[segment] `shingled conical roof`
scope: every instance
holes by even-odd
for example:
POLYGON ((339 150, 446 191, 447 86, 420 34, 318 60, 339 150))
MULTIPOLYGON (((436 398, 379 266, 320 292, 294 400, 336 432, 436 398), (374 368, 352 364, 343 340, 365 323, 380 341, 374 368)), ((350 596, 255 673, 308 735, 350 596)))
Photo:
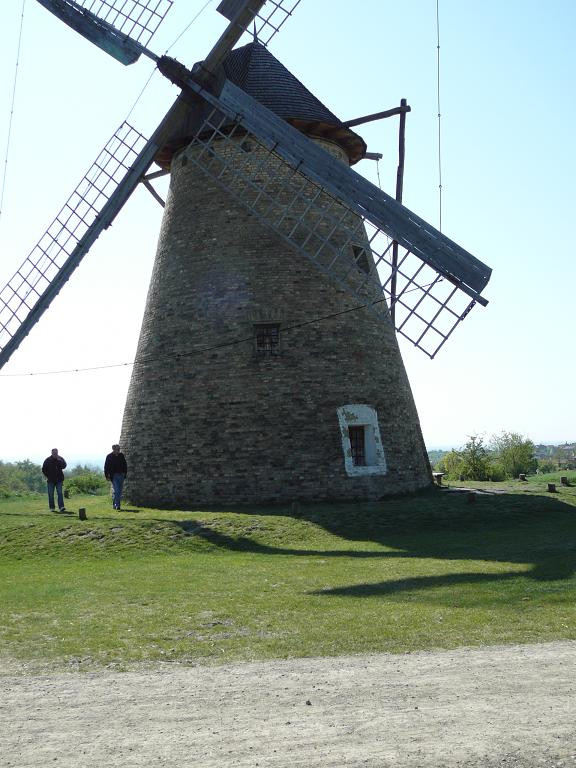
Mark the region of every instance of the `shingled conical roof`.
POLYGON ((227 78, 277 115, 285 119, 296 118, 327 122, 338 126, 342 122, 325 106, 281 63, 261 43, 253 42, 231 52, 224 63, 224 71, 227 78))
POLYGON ((351 162, 355 162, 362 157, 366 147, 362 139, 351 130, 343 126, 342 121, 321 102, 280 62, 261 43, 253 42, 230 52, 222 67, 228 79, 277 115, 304 132, 314 136, 331 139, 343 146, 348 153, 351 162))

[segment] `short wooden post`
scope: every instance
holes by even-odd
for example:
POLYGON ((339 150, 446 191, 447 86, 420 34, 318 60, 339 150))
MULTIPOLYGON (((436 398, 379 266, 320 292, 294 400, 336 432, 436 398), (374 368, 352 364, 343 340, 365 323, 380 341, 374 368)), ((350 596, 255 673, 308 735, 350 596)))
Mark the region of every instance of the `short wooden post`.
POLYGON ((476 493, 472 491, 468 493, 468 495, 467 499, 468 503, 475 503, 476 501, 476 493))
POLYGON ((560 479, 562 485, 567 486, 569 485, 568 478, 567 476, 561 476, 560 479))
POLYGON ((554 483, 548 483, 548 492, 554 493, 555 491, 556 493, 556 484, 554 483))
POLYGON ((526 481, 526 475, 524 473, 520 473, 519 476, 519 480, 522 481, 526 481))
POLYGON ((86 513, 86 509, 84 508, 79 508, 79 519, 82 520, 86 520, 87 518, 86 513))

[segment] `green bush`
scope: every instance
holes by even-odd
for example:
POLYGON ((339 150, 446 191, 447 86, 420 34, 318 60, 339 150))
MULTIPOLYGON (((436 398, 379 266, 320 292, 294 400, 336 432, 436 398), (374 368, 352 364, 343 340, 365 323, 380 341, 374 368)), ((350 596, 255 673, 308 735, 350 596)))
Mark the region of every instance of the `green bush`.
POLYGON ((507 476, 511 478, 518 478, 520 474, 533 474, 537 467, 537 461, 534 455, 534 445, 531 440, 517 433, 503 431, 500 435, 493 436, 492 441, 492 449, 500 464, 503 466, 507 476))
POLYGON ((40 466, 28 460, 20 461, 14 463, 8 462, 4 462, 0 460, 0 485, 4 490, 4 497, 7 492, 9 496, 18 496, 36 492, 43 492, 46 487, 46 481, 42 474, 40 466))
POLYGON ((546 474, 551 473, 557 471, 557 464, 553 461, 546 459, 538 459, 538 469, 542 474, 546 474))
POLYGON ((504 481, 508 477, 505 468, 499 462, 491 461, 488 466, 487 471, 487 479, 491 481, 498 482, 504 481))
POLYGON ((483 437, 474 435, 469 437, 468 441, 460 453, 462 461, 460 468, 461 477, 465 480, 488 480, 490 473, 490 467, 491 461, 489 453, 484 445, 483 437))
POLYGON ((91 472, 85 474, 73 476, 65 479, 64 484, 64 491, 67 498, 76 494, 87 494, 100 495, 106 493, 108 486, 106 479, 98 473, 91 472))
POLYGON ((459 479, 461 473, 462 459, 461 453, 453 449, 445 454, 436 464, 434 468, 436 472, 444 472, 446 475, 446 479, 450 479, 455 480, 459 479))

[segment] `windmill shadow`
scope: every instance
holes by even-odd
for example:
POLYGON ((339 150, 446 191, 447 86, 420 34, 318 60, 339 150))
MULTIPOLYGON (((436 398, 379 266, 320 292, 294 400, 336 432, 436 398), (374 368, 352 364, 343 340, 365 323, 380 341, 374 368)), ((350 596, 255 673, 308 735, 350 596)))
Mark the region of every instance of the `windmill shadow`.
POLYGON ((409 498, 397 499, 376 503, 299 505, 296 509, 250 509, 246 514, 291 516, 314 524, 342 540, 350 542, 373 542, 391 550, 354 549, 343 546, 338 549, 302 549, 264 545, 247 536, 228 536, 205 525, 195 533, 217 546, 236 551, 281 555, 358 558, 387 560, 405 558, 459 561, 464 570, 449 574, 394 579, 338 587, 310 593, 331 596, 370 597, 438 587, 485 583, 527 578, 539 581, 556 581, 571 579, 576 571, 576 508, 560 499, 502 493, 478 496, 475 504, 468 504, 467 494, 446 493, 433 491, 409 498), (530 565, 530 570, 489 573, 466 569, 465 561, 530 565))

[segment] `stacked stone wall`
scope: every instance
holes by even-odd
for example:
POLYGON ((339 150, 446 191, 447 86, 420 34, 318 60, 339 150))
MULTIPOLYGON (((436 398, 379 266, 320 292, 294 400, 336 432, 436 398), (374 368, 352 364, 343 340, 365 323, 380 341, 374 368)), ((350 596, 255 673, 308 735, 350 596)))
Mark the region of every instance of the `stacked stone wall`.
MULTIPOLYGON (((122 444, 130 465, 128 493, 133 502, 168 507, 225 504, 282 503, 294 500, 377 499, 387 495, 414 491, 430 484, 430 475, 415 407, 396 339, 384 304, 377 313, 366 308, 339 315, 359 303, 275 233, 247 214, 244 208, 191 162, 189 154, 199 150, 191 146, 173 161, 172 177, 137 355, 124 416, 122 444), (346 473, 337 408, 358 402, 376 409, 387 467, 386 474, 351 477, 346 473), (263 356, 255 352, 252 335, 255 323, 280 324, 280 354, 263 356)), ((279 165, 277 195, 286 194, 279 165)), ((247 155, 246 162, 259 162, 258 148, 247 155)))

